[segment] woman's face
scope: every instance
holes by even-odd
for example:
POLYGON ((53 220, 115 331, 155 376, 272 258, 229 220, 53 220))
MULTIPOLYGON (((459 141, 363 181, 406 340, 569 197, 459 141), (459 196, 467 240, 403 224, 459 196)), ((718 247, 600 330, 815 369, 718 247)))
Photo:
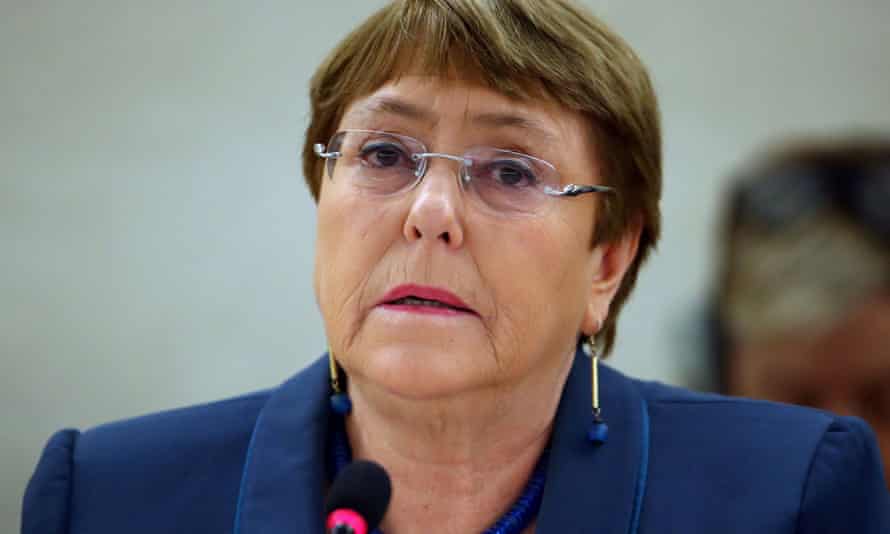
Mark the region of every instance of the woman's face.
MULTIPOLYGON (((593 332, 605 317, 616 286, 608 246, 590 247, 598 202, 595 194, 552 200, 553 208, 538 216, 500 217, 483 210, 458 183, 459 162, 433 157, 423 180, 411 190, 385 197, 358 194, 347 178, 350 166, 338 164, 332 177, 325 174, 318 203, 318 227, 315 274, 315 288, 331 349, 349 376, 366 379, 398 396, 421 399, 440 398, 476 389, 505 386, 566 370, 578 332, 593 332)), ((349 105, 338 129, 386 130, 421 140, 429 151, 461 155, 471 147, 488 146, 530 154, 554 164, 564 184, 601 184, 594 144, 583 116, 549 102, 513 100, 491 90, 466 82, 416 76, 406 76, 349 105)), ((626 265, 619 266, 618 281, 626 265)))

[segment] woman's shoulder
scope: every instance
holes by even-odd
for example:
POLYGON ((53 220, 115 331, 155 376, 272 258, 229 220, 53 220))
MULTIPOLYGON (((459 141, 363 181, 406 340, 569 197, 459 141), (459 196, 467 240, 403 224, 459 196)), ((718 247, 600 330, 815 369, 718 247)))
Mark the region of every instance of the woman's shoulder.
POLYGON ((259 391, 222 400, 157 412, 104 424, 83 431, 67 430, 74 433, 71 439, 72 459, 81 471, 95 464, 102 464, 104 469, 113 468, 117 474, 142 466, 168 462, 190 461, 192 456, 222 448, 239 447, 246 444, 259 413, 269 397, 271 391, 259 391))
POLYGON ((792 405, 695 392, 654 382, 632 380, 644 401, 648 412, 650 438, 649 497, 657 501, 667 500, 678 504, 671 511, 655 506, 653 515, 677 521, 683 514, 682 502, 695 503, 688 511, 700 525, 711 522, 712 531, 732 532, 725 520, 749 516, 769 522, 757 525, 761 532, 782 531, 777 527, 788 527, 788 532, 883 532, 890 527, 890 500, 884 480, 875 436, 867 424, 859 418, 838 416, 829 412, 792 405), (708 508, 706 502, 720 507, 708 508))
POLYGON ((830 439, 847 434, 852 443, 864 444, 874 440, 873 432, 863 420, 857 417, 840 416, 824 410, 782 403, 694 391, 653 381, 631 380, 646 403, 651 425, 656 428, 668 426, 675 431, 688 428, 698 439, 713 435, 715 439, 732 441, 743 448, 763 446, 785 448, 791 443, 812 442, 814 447, 824 439, 830 439))
POLYGON ((206 445, 220 438, 252 428, 258 414, 271 394, 273 390, 263 390, 225 399, 157 412, 103 424, 82 432, 78 439, 79 447, 86 444, 102 448, 115 443, 125 442, 137 446, 152 449, 161 441, 168 443, 198 441, 198 445, 206 445))
POLYGON ((728 468, 756 469, 758 463, 773 470, 772 462, 779 462, 790 468, 794 458, 809 474, 812 462, 822 459, 818 455, 836 456, 845 453, 867 460, 872 452, 878 463, 877 444, 873 431, 863 420, 857 417, 841 416, 822 410, 795 405, 708 393, 702 393, 660 383, 632 379, 647 407, 650 432, 655 440, 652 447, 661 446, 668 450, 678 447, 703 459, 713 454, 715 462, 725 462, 729 455, 747 458, 745 462, 729 464, 728 468))
POLYGON ((22 534, 127 532, 131 534, 163 532, 229 532, 233 523, 244 470, 256 429, 264 418, 276 422, 286 415, 298 414, 301 421, 314 420, 325 391, 326 362, 319 358, 278 387, 209 403, 159 412, 105 424, 83 431, 65 428, 52 436, 43 451, 25 493, 23 503, 22 534))
POLYGON ((795 405, 695 391, 658 382, 627 378, 645 400, 650 411, 657 415, 678 418, 689 417, 710 419, 715 418, 725 422, 727 418, 739 418, 746 419, 752 417, 763 418, 767 421, 786 422, 790 419, 799 423, 823 425, 836 416, 824 411, 795 405))
POLYGON ((182 498, 184 492, 195 491, 197 480, 213 484, 202 484, 205 494, 200 501, 209 506, 225 505, 236 498, 244 456, 256 418, 270 394, 264 391, 210 403, 164 411, 105 424, 83 431, 68 429, 57 432, 48 440, 24 495, 22 517, 22 533, 65 532, 112 532, 116 525, 132 525, 132 517, 153 518, 146 510, 154 506, 154 518, 143 522, 146 532, 163 526, 162 520, 170 520, 170 503, 182 498))

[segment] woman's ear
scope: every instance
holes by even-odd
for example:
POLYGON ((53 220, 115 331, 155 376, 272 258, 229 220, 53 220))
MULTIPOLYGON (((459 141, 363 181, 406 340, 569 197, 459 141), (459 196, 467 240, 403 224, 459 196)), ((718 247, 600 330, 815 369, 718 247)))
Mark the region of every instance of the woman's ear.
POLYGON ((621 284, 626 273, 636 256, 642 228, 642 221, 641 217, 635 217, 627 227, 622 235, 613 240, 596 245, 592 252, 591 260, 592 274, 588 302, 582 325, 582 331, 589 335, 595 334, 604 323, 608 315, 610 305, 621 284))

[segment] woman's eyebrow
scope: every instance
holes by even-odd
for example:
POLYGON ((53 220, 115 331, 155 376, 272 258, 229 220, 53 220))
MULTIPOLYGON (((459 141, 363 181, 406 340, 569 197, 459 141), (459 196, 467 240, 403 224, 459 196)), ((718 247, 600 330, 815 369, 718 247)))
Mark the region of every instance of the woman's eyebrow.
POLYGON ((430 111, 400 99, 391 97, 377 97, 368 101, 357 110, 357 114, 364 116, 371 116, 379 114, 388 114, 395 115, 415 121, 435 124, 438 120, 437 116, 430 111))
POLYGON ((549 143, 553 143, 557 136, 554 131, 541 121, 525 116, 512 113, 494 112, 488 112, 471 116, 471 122, 484 126, 499 128, 513 128, 521 130, 536 137, 540 140, 549 143))
MULTIPOLYGON (((486 112, 469 115, 469 122, 476 125, 492 128, 509 128, 522 130, 527 134, 535 137, 542 142, 553 143, 557 137, 556 133, 543 122, 537 119, 519 114, 507 112, 486 112)), ((438 123, 440 117, 431 111, 414 104, 398 98, 382 96, 371 99, 354 112, 355 114, 365 117, 381 114, 395 115, 400 117, 419 122, 424 122, 434 126, 438 123)))

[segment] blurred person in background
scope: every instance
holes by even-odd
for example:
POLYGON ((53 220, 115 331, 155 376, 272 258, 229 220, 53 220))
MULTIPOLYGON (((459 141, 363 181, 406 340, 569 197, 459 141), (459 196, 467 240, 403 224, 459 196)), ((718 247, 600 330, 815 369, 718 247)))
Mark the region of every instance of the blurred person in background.
POLYGON ((890 464, 890 139, 859 138, 854 139, 809 141, 783 146, 742 177, 733 190, 721 241, 723 246, 713 327, 720 387, 723 393, 810 406, 866 419, 877 433, 882 449, 884 467, 890 464))

